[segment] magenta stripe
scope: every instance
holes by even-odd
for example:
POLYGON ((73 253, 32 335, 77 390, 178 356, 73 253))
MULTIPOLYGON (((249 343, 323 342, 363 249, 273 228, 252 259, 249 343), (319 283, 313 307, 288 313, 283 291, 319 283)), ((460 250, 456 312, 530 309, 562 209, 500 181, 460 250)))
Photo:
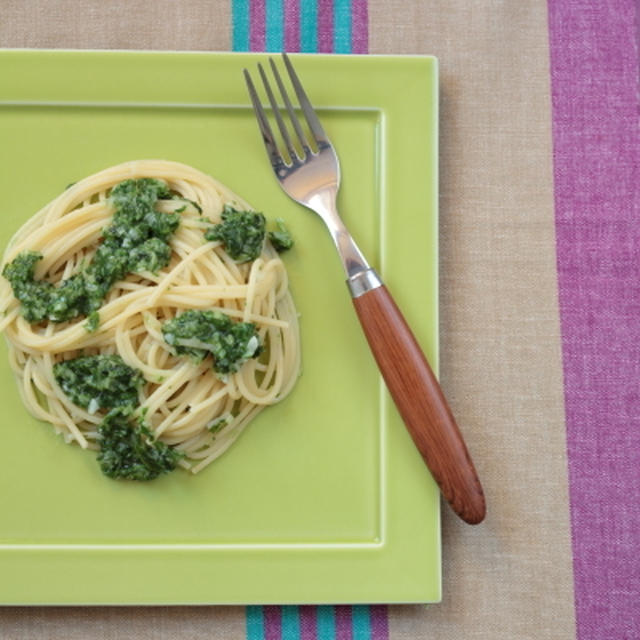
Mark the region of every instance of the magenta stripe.
POLYGON ((318 14, 317 18, 318 24, 318 53, 329 53, 333 52, 334 35, 333 30, 334 23, 333 16, 333 0, 317 0, 318 14))
POLYGON ((266 19, 265 0, 250 0, 250 51, 265 51, 265 27, 266 19))
POLYGON ((352 0, 352 53, 357 54, 364 54, 368 53, 368 0, 352 0))
POLYGON ((388 618, 387 605, 372 605, 370 608, 371 634, 371 640, 388 640, 389 638, 388 618))
POLYGON ((640 638, 640 137, 638 118, 638 57, 635 28, 636 0, 548 0, 551 56, 556 226, 567 432, 577 628, 579 639, 640 638))
POLYGON ((300 9, 299 4, 300 0, 284 0, 284 43, 285 51, 292 52, 298 52, 300 49, 300 9))
POLYGON ((351 606, 335 606, 335 628, 336 634, 335 636, 336 640, 352 640, 352 611, 351 606))
POLYGON ((317 640, 317 622, 316 607, 312 606, 302 606, 299 608, 300 630, 300 640, 317 640))
POLYGON ((264 625, 264 636, 265 640, 281 640, 282 634, 282 629, 281 608, 278 606, 268 605, 263 607, 264 625))

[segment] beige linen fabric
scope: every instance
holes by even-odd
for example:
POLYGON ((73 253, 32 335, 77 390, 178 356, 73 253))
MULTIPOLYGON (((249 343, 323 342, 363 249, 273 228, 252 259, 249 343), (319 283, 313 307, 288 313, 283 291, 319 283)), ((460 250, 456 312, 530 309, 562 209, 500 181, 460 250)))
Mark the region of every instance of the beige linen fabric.
POLYGON ((0 610, 0 639, 5 640, 207 640, 242 640, 245 636, 244 607, 149 607, 145 608, 107 607, 34 607, 30 608, 10 607, 0 610))
POLYGON ((129 49, 230 51, 231 47, 231 1, 224 0, 0 0, 0 47, 13 48, 129 49))
POLYGON ((402 1, 370 0, 370 53, 434 54, 440 59, 441 119, 441 374, 443 385, 468 441, 486 491, 489 516, 476 529, 463 524, 445 508, 443 515, 443 603, 431 607, 390 607, 390 636, 391 640, 562 639, 575 637, 559 319, 556 275, 552 167, 550 83, 546 2, 535 0, 512 2, 501 0, 402 1))

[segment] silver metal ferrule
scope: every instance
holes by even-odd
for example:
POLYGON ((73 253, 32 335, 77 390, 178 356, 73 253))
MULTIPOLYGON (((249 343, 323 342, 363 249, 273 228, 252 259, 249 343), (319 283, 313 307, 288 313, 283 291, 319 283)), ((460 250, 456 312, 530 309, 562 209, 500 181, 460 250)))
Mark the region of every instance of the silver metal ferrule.
POLYGON ((352 297, 352 298, 356 298, 366 293, 383 285, 382 281, 376 272, 373 268, 369 268, 354 275, 348 278, 346 282, 352 297))

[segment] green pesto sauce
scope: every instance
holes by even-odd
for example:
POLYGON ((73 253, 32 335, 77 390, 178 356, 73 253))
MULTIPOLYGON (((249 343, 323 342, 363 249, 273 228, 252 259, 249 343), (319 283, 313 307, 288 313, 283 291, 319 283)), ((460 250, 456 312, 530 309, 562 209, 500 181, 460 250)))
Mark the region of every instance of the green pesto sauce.
POLYGON ((87 410, 92 414, 102 410, 108 411, 98 426, 100 450, 97 459, 103 473, 109 477, 143 481, 150 480, 174 469, 182 454, 155 438, 144 422, 144 416, 135 416, 134 412, 138 405, 138 392, 144 381, 141 372, 129 366, 117 355, 99 355, 82 357, 54 364, 54 375, 58 383, 73 403, 87 410))
POLYGON ((232 259, 240 263, 255 260, 261 253, 266 233, 265 227, 266 223, 264 215, 258 212, 250 211, 240 211, 227 204, 223 209, 221 216, 222 222, 213 226, 205 231, 205 238, 210 241, 220 241, 224 246, 226 251, 232 259))
POLYGON ((181 456, 180 452, 155 439, 141 417, 133 418, 129 408, 115 408, 107 414, 98 428, 100 439, 100 451, 97 458, 103 473, 108 477, 140 481, 147 481, 174 470, 181 456))
POLYGON ((121 357, 117 355, 98 355, 96 356, 83 356, 70 360, 60 362, 54 365, 54 377, 64 392, 73 403, 87 410, 92 414, 101 409, 109 409, 128 406, 135 407, 138 403, 138 391, 145 381, 140 372, 124 363, 121 357))
POLYGON ((279 252, 283 252, 291 249, 294 243, 292 236, 286 227, 283 219, 277 217, 276 222, 277 230, 268 232, 269 239, 274 248, 279 252))
POLYGON ((35 281, 34 276, 35 264, 43 257, 41 253, 33 251, 23 251, 10 263, 3 268, 3 275, 11 284, 15 296, 21 303, 22 313, 26 320, 31 323, 39 322, 47 316, 51 296, 54 288, 52 284, 44 281, 35 281))
POLYGON ((175 349, 176 353, 190 356, 195 362, 200 362, 210 354, 213 358, 213 369, 223 375, 237 371, 244 362, 259 355, 261 348, 255 324, 234 321, 227 315, 218 311, 187 310, 163 325, 162 330, 165 341, 175 349))
POLYGON ((94 311, 89 314, 85 323, 84 326, 88 333, 92 333, 96 331, 99 325, 100 320, 99 311, 94 311))
POLYGON ((77 273, 55 286, 45 280, 35 280, 34 275, 36 263, 43 257, 40 253, 29 251, 21 252, 13 262, 5 266, 2 275, 10 281, 15 296, 21 303, 23 315, 28 322, 37 323, 46 319, 57 323, 71 320, 81 315, 89 316, 86 328, 90 331, 97 329, 97 319, 90 315, 97 310, 113 285, 129 273, 156 272, 168 264, 171 253, 169 239, 178 226, 180 217, 177 213, 167 214, 157 211, 154 206, 159 199, 172 199, 172 195, 164 182, 150 178, 125 180, 111 189, 110 200, 115 210, 111 224, 103 231, 102 240, 91 262, 77 273))

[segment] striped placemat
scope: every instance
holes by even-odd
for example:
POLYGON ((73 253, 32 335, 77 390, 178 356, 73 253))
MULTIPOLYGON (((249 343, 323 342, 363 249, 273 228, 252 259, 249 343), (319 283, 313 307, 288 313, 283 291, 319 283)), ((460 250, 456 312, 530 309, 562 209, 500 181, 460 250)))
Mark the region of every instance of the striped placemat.
POLYGON ((252 606, 247 608, 247 640, 384 640, 388 638, 388 624, 386 607, 378 605, 374 606, 357 605, 353 606, 252 606))
POLYGON ((360 54, 368 52, 368 9, 367 0, 232 0, 232 45, 234 51, 264 51, 271 52, 282 51, 316 53, 360 54))
POLYGON ((640 638, 640 193, 640 167, 638 30, 640 3, 630 0, 608 3, 549 0, 553 121, 555 202, 567 439, 577 625, 578 638, 640 638))

